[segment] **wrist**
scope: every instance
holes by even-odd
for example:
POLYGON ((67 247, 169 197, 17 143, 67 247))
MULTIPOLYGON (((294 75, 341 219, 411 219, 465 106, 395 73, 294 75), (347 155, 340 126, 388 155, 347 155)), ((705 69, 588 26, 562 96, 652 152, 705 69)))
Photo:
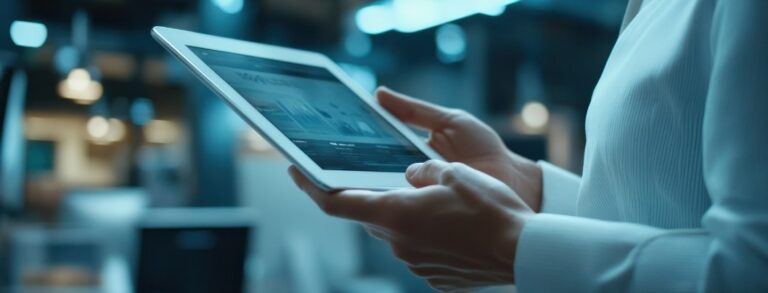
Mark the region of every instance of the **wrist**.
POLYGON ((513 152, 509 151, 506 156, 513 173, 511 186, 534 212, 536 213, 540 212, 542 206, 543 188, 543 172, 540 166, 535 162, 519 155, 513 152))
POLYGON ((501 242, 501 246, 499 252, 500 259, 503 261, 504 269, 508 272, 512 272, 507 281, 511 283, 515 283, 515 277, 516 273, 514 271, 516 259, 517 249, 520 237, 527 221, 535 215, 535 213, 529 210, 514 210, 509 213, 509 219, 507 229, 505 229, 504 238, 501 242))

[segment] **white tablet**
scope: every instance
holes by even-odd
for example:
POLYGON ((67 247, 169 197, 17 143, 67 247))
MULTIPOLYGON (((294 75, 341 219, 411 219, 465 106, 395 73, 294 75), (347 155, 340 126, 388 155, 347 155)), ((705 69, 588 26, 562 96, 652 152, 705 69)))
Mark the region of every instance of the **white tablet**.
MULTIPOLYGON (((268 140, 318 186, 326 190, 351 189, 368 189, 379 190, 409 187, 404 175, 406 168, 412 163, 441 158, 424 141, 380 106, 369 93, 356 84, 333 61, 321 54, 219 37, 164 27, 154 27, 152 33, 154 38, 179 59, 209 87, 223 99, 252 127, 268 140)), ((285 171, 276 169, 277 174, 285 171)))

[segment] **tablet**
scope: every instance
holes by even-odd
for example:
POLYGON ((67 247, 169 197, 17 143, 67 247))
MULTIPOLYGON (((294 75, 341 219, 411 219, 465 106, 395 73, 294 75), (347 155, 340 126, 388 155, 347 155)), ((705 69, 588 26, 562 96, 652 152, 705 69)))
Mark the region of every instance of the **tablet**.
POLYGON ((356 189, 381 190, 410 187, 403 173, 410 164, 440 158, 420 137, 378 105, 373 96, 358 85, 333 62, 322 54, 255 43, 163 27, 155 27, 152 31, 153 37, 182 62, 199 78, 319 187, 325 190, 356 189))

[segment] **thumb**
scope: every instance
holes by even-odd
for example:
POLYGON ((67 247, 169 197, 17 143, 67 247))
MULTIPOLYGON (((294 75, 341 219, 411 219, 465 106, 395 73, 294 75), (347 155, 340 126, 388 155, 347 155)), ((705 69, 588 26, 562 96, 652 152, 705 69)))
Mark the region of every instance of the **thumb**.
POLYGON ((307 179, 296 167, 292 166, 289 169, 289 173, 297 185, 326 213, 333 216, 364 222, 377 223, 382 222, 388 219, 386 204, 395 202, 389 199, 381 192, 358 190, 347 190, 332 192, 327 192, 322 190, 307 179))
POLYGON ((457 115, 457 111, 416 99, 394 91, 384 87, 380 87, 376 93, 379 104, 400 120, 404 122, 415 126, 432 130, 439 130, 449 125, 453 117, 457 115))
POLYGON ((426 186, 439 185, 448 186, 466 199, 476 203, 494 205, 501 203, 522 207, 529 207, 507 185, 495 178, 487 174, 461 163, 448 163, 443 161, 431 160, 424 163, 419 163, 409 166, 406 172, 407 181, 419 190, 423 190, 426 186), (508 192, 516 196, 509 196, 508 192))
POLYGON ((451 168, 451 164, 444 161, 435 160, 431 160, 424 163, 419 163, 413 164, 406 169, 406 178, 411 185, 417 188, 433 185, 442 184, 442 177, 445 171, 451 168))

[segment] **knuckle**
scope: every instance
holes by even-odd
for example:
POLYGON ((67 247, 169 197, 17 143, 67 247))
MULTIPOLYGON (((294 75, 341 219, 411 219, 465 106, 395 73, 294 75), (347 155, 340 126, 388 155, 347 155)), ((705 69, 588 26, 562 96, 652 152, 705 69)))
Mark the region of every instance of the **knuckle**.
POLYGON ((454 170, 452 169, 446 169, 441 173, 440 178, 441 182, 445 185, 451 187, 449 186, 454 186, 456 182, 456 175, 454 170))
POLYGON ((411 259, 411 254, 408 249, 400 245, 394 244, 393 243, 392 248, 392 249, 394 256, 398 258, 407 262, 411 259))
POLYGON ((325 201, 321 201, 319 205, 320 205, 321 210, 328 215, 329 215, 333 216, 338 214, 339 212, 339 206, 332 201, 328 200, 325 201))
POLYGON ((380 205, 386 207, 394 207, 392 208, 388 208, 389 211, 382 219, 384 226, 396 231, 401 232, 407 227, 408 221, 407 217, 405 215, 407 205, 402 202, 400 197, 388 195, 383 195, 379 200, 380 205))
POLYGON ((450 164, 451 168, 455 169, 456 170, 460 170, 466 168, 464 167, 468 167, 463 163, 459 162, 451 162, 450 164))
POLYGON ((503 183, 499 182, 493 182, 493 184, 488 187, 490 191, 490 193, 498 195, 509 196, 509 195, 512 190, 508 186, 503 183))
POLYGON ((439 279, 433 279, 435 278, 427 280, 427 281, 430 286, 431 287, 441 292, 448 292, 450 288, 449 287, 443 280, 439 279))
POLYGON ((439 166, 440 162, 436 160, 432 159, 424 163, 423 168, 423 170, 427 170, 427 171, 436 169, 439 166))
POLYGON ((462 109, 457 109, 453 108, 448 111, 448 114, 451 119, 452 118, 456 119, 457 118, 462 118, 472 116, 468 112, 462 109))
POLYGON ((368 235, 373 237, 377 237, 377 231, 372 227, 367 225, 363 225, 364 230, 365 230, 368 235))
POLYGON ((441 283, 441 282, 432 279, 428 279, 427 281, 428 285, 439 292, 441 292, 443 291, 440 291, 441 283))
POLYGON ((430 271, 423 268, 417 267, 418 266, 408 265, 409 269, 412 273, 421 277, 427 277, 433 275, 429 272, 430 271))
POLYGON ((442 183, 447 186, 452 187, 457 186, 459 183, 460 185, 459 174, 463 167, 462 163, 453 162, 448 165, 448 167, 443 170, 440 177, 442 183))
POLYGON ((460 109, 452 109, 450 110, 449 110, 447 115, 447 119, 449 122, 456 123, 473 119, 474 116, 468 112, 464 110, 460 109))
POLYGON ((375 238, 383 240, 387 239, 387 235, 382 232, 377 230, 369 230, 369 235, 370 235, 375 238))
POLYGON ((375 199, 375 204, 376 204, 382 207, 393 208, 398 206, 402 203, 401 202, 400 198, 392 192, 388 192, 380 195, 375 199))
POLYGON ((410 270, 413 274, 424 277, 422 270, 420 268, 410 265, 408 266, 409 272, 410 270))

